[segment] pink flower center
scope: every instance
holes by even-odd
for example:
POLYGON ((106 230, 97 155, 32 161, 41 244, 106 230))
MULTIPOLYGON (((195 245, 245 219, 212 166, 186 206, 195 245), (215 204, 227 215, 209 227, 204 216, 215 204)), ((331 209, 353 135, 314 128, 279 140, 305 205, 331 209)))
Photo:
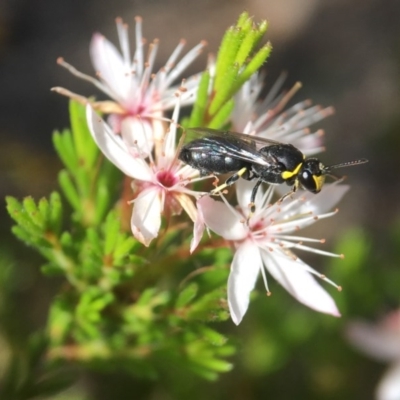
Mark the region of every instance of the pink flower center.
POLYGON ((265 227, 263 221, 258 221, 253 225, 251 225, 251 231, 257 231, 261 230, 265 227))
POLYGON ((177 176, 170 171, 168 170, 169 171, 163 170, 165 171, 159 171, 156 176, 158 181, 162 186, 166 188, 170 188, 174 186, 178 181, 179 180, 177 176))
POLYGON ((131 108, 129 109, 126 115, 129 116, 138 116, 142 115, 146 110, 147 112, 147 107, 143 104, 142 103, 136 106, 137 107, 131 108))

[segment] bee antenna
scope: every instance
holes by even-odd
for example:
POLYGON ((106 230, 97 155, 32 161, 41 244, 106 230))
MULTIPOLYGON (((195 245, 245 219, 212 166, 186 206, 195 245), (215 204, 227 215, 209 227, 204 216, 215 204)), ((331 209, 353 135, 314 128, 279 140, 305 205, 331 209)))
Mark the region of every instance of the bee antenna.
POLYGON ((358 165, 363 164, 368 162, 370 160, 364 159, 358 159, 360 160, 356 160, 342 163, 333 165, 331 166, 324 167, 324 171, 325 173, 329 173, 332 169, 335 169, 345 167, 358 165))

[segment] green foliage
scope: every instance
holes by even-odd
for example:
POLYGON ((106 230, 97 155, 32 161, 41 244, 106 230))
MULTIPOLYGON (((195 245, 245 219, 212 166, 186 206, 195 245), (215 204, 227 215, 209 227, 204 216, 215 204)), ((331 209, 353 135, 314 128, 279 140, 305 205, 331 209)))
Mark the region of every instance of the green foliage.
POLYGON ((120 181, 121 174, 111 163, 101 157, 99 150, 93 140, 86 124, 85 108, 74 102, 70 102, 71 131, 55 132, 53 139, 54 146, 66 169, 62 170, 59 175, 59 182, 64 194, 74 211, 74 218, 78 221, 82 221, 84 226, 96 226, 103 220, 110 207, 115 199, 117 182, 120 181))
MULTIPOLYGON (((45 261, 41 271, 48 276, 62 276, 67 283, 62 285, 51 305, 45 334, 47 342, 41 349, 41 357, 48 360, 43 370, 55 371, 56 376, 50 380, 48 389, 44 385, 40 390, 51 392, 50 383, 60 390, 64 387, 58 380, 57 368, 51 366, 66 360, 98 370, 123 369, 138 376, 154 378, 166 372, 171 364, 207 379, 215 380, 221 372, 229 371, 233 365, 225 359, 233 354, 234 348, 222 334, 204 324, 228 319, 225 301, 225 282, 208 286, 200 281, 179 285, 174 281, 165 287, 164 276, 179 273, 180 267, 187 274, 192 271, 193 264, 186 259, 175 263, 173 270, 166 268, 169 259, 179 259, 179 253, 188 251, 188 243, 181 238, 182 230, 170 227, 162 242, 147 249, 134 239, 129 231, 123 229, 121 216, 125 206, 113 202, 118 196, 117 174, 114 168, 101 156, 87 130, 83 107, 73 102, 70 107, 72 132, 54 133, 54 144, 66 169, 60 172, 60 186, 72 210, 71 218, 59 193, 54 191, 48 199, 44 198, 36 201, 29 196, 21 201, 7 196, 7 209, 15 224, 12 230, 17 237, 42 255, 45 261)), ((23 389, 19 389, 12 380, 21 362, 17 357, 8 368, 9 377, 3 393, 18 393, 24 389, 31 396, 34 374, 27 370, 27 381, 22 383, 23 389)), ((35 354, 33 350, 27 348, 23 355, 29 358, 35 354)))
POLYGON ((25 400, 39 398, 48 398, 68 388, 76 379, 76 374, 72 370, 55 366, 45 362, 45 358, 47 346, 44 338, 40 335, 33 335, 23 348, 15 349, 8 366, 6 372, 2 377, 2 383, 0 386, 0 398, 10 400, 25 400))
MULTIPOLYGON (((37 201, 28 196, 21 201, 7 196, 7 209, 15 224, 11 229, 16 236, 44 259, 41 271, 55 286, 45 326, 38 334, 26 335, 16 327, 10 328, 9 315, 13 310, 11 266, 0 251, 0 271, 0 338, 9 343, 10 358, 1 380, 0 398, 13 400, 49 397, 64 390, 76 379, 82 369, 104 373, 122 371, 132 377, 166 381, 170 391, 180 393, 176 398, 203 399, 203 392, 196 393, 191 385, 193 377, 213 381, 232 369, 237 345, 223 331, 228 328, 222 323, 229 318, 226 301, 226 283, 233 252, 229 248, 209 246, 206 237, 194 255, 189 254, 190 227, 181 220, 164 221, 159 237, 147 248, 133 238, 128 225, 130 210, 125 197, 122 175, 98 150, 86 125, 85 109, 77 103, 70 102, 71 129, 55 133, 53 137, 54 146, 64 166, 59 175, 59 191, 37 201)), ((313 312, 298 304, 274 282, 273 296, 267 299, 254 293, 254 305, 246 316, 247 328, 239 327, 241 353, 236 355, 239 366, 230 379, 238 381, 238 388, 244 374, 262 379, 291 363, 296 363, 296 379, 304 379, 309 386, 322 387, 327 380, 323 375, 331 366, 321 359, 323 351, 332 359, 342 361, 335 350, 343 345, 340 332, 343 323, 328 316, 316 316, 313 312), (325 348, 327 337, 332 345, 325 348)), ((184 125, 222 128, 227 122, 234 107, 234 96, 243 85, 266 61, 271 51, 270 43, 259 47, 267 28, 266 21, 256 25, 247 13, 242 13, 235 25, 228 29, 221 43, 215 66, 202 74, 196 100, 190 118, 184 125)), ((328 274, 334 281, 345 282, 344 291, 335 297, 344 315, 379 311, 383 292, 387 302, 398 302, 399 271, 391 265, 381 265, 382 254, 374 255, 370 248, 370 239, 361 230, 346 232, 338 245, 339 251, 347 254, 345 260, 334 259, 328 274), (363 272, 371 270, 378 265, 387 271, 385 275, 376 274, 374 280, 365 278, 363 272)), ((398 247, 400 234, 396 225, 393 235, 394 246, 398 247)), ((335 376, 343 377, 350 370, 343 367, 335 376)), ((267 385, 275 385, 272 378, 267 385)), ((398 266, 398 256, 393 263, 398 266)))
POLYGON ((217 129, 222 128, 227 121, 234 107, 233 97, 247 80, 266 62, 273 48, 269 42, 257 50, 258 45, 266 32, 268 25, 266 21, 256 24, 246 11, 240 15, 236 25, 229 28, 226 32, 222 40, 216 61, 215 72, 206 71, 202 76, 195 104, 189 122, 187 126, 191 127, 204 126, 217 129))

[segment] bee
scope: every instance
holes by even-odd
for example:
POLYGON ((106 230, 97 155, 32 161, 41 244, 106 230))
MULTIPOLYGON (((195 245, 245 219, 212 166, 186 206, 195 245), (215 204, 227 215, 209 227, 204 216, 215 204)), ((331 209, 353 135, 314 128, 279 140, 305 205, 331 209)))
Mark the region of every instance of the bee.
POLYGON ((249 180, 258 179, 252 191, 250 201, 251 213, 255 211, 255 200, 258 189, 263 182, 271 184, 280 184, 285 183, 293 188, 285 197, 300 188, 316 194, 320 192, 328 175, 337 179, 341 178, 331 173, 334 169, 362 164, 369 161, 365 159, 361 159, 329 166, 325 166, 318 158, 306 158, 304 154, 293 145, 279 142, 264 138, 235 132, 215 130, 207 128, 189 128, 185 134, 197 137, 181 147, 178 157, 183 162, 200 171, 200 176, 234 173, 224 183, 211 191, 210 195, 215 195, 233 184, 240 178, 249 180))

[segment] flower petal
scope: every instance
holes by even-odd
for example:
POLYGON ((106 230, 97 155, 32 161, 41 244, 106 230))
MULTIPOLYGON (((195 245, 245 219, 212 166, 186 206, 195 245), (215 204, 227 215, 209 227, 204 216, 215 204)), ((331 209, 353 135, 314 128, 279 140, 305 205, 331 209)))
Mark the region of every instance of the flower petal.
POLYGON ((147 157, 151 153, 153 146, 153 135, 152 124, 148 120, 132 117, 127 117, 122 119, 121 124, 121 135, 124 141, 130 149, 130 153, 137 156, 147 157))
MULTIPOLYGON (((297 215, 311 212, 316 215, 328 212, 332 210, 350 188, 350 185, 345 185, 333 183, 334 184, 325 184, 320 193, 316 194, 302 190, 299 190, 284 201, 286 202, 297 201, 296 199, 303 199, 302 203, 299 206, 293 207, 293 211, 285 213, 285 216, 290 217, 293 215, 297 215)), ((282 196, 288 193, 288 189, 286 185, 280 185, 276 187, 277 192, 282 196)))
POLYGON ((353 345, 367 354, 378 360, 385 361, 389 361, 400 360, 400 336, 398 332, 385 329, 378 325, 374 325, 360 321, 354 321, 348 325, 345 333, 346 336, 353 345))
POLYGON ((246 241, 237 248, 237 249, 231 265, 231 271, 228 280, 228 301, 231 318, 237 326, 241 321, 248 308, 250 292, 252 291, 255 285, 259 272, 262 267, 262 261, 258 247, 249 241, 246 241))
POLYGON ((163 204, 160 191, 155 186, 142 192, 134 201, 134 205, 131 220, 131 226, 133 234, 137 240, 138 240, 146 246, 148 246, 153 239, 157 237, 161 224, 161 215, 163 204))
POLYGON ((121 138, 114 133, 111 129, 94 111, 90 105, 87 105, 86 112, 88 126, 94 140, 106 157, 124 173, 133 178, 141 180, 151 180, 152 175, 149 167, 144 160, 140 158, 136 158, 129 154, 127 149, 121 138))
POLYGON ((243 219, 233 208, 228 208, 228 206, 222 202, 213 200, 209 196, 205 196, 197 201, 198 210, 201 210, 206 225, 213 231, 227 240, 242 240, 247 236, 248 228, 243 219))
POLYGON ((379 385, 377 389, 377 400, 400 400, 400 362, 398 362, 393 365, 390 368, 385 374, 379 385))
POLYGON ((121 55, 114 45, 103 36, 99 34, 94 34, 90 46, 90 54, 94 68, 100 75, 101 80, 107 84, 119 101, 125 100, 131 87, 131 80, 132 75, 129 66, 124 63, 121 55))
POLYGON ((307 199, 303 204, 297 211, 299 214, 303 211, 308 212, 312 211, 316 215, 325 213, 333 209, 336 205, 343 197, 348 190, 350 189, 350 185, 344 185, 332 183, 334 184, 325 184, 320 193, 315 194, 308 192, 301 194, 307 199))
POLYGON ((193 233, 193 237, 191 241, 190 248, 190 253, 194 253, 193 252, 197 247, 199 243, 202 238, 205 228, 205 223, 203 214, 202 209, 201 207, 198 207, 197 212, 196 219, 194 222, 193 233))
POLYGON ((309 272, 305 271, 300 260, 294 260, 277 250, 270 251, 263 250, 261 253, 265 266, 274 278, 294 297, 300 302, 317 311, 329 314, 338 317, 340 314, 333 299, 318 283, 309 272))

